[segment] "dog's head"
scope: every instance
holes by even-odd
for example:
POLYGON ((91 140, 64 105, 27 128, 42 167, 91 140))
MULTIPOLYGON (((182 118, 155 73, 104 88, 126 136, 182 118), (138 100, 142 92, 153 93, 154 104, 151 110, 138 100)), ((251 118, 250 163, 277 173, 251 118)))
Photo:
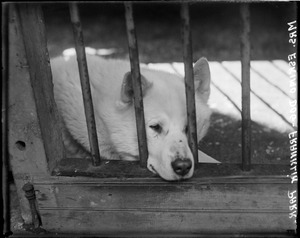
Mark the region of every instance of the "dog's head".
MULTIPOLYGON (((184 80, 176 75, 150 70, 142 70, 142 76, 141 76, 146 129, 149 155, 148 160, 148 169, 154 173, 159 174, 164 180, 175 180, 188 179, 193 175, 194 169, 194 161, 193 156, 188 144, 187 133, 188 128, 187 119, 186 101, 184 80)), ((207 101, 210 93, 210 72, 208 63, 205 58, 201 58, 196 63, 194 67, 194 81, 197 118, 197 133, 199 141, 205 135, 209 126, 210 110, 207 105, 207 101)), ((121 95, 122 101, 126 103, 132 101, 133 93, 130 72, 124 77, 121 95)))

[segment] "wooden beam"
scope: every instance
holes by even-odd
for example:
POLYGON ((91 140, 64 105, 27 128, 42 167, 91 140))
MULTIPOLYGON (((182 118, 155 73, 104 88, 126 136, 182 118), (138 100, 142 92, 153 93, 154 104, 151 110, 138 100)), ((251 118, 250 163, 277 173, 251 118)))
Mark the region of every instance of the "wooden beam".
POLYGON ((125 178, 100 180, 96 178, 88 178, 80 177, 74 178, 62 177, 43 180, 39 179, 34 186, 38 190, 37 199, 43 220, 43 227, 49 231, 68 233, 88 232, 89 234, 112 233, 143 232, 148 234, 155 233, 165 234, 170 233, 192 234, 203 233, 219 234, 230 233, 254 233, 262 232, 266 233, 279 232, 284 233, 288 230, 294 230, 296 226, 293 220, 289 218, 289 198, 287 194, 290 189, 295 189, 297 185, 292 185, 287 177, 272 178, 244 177, 237 178, 221 178, 217 181, 200 179, 177 183, 168 183, 161 180, 149 180, 134 178, 129 180, 125 178))
MULTIPOLYGON (((138 162, 120 161, 112 161, 104 160, 101 166, 97 167, 91 166, 90 161, 84 158, 67 158, 62 160, 59 166, 57 167, 55 175, 60 176, 82 176, 102 178, 102 179, 109 178, 151 178, 160 179, 158 175, 154 175, 145 168, 140 168, 139 164, 138 162)), ((224 163, 220 164, 201 164, 194 174, 192 180, 199 178, 203 179, 208 177, 212 179, 218 180, 219 177, 234 176, 267 176, 280 175, 285 176, 289 170, 289 165, 263 164, 257 165, 253 165, 253 170, 246 172, 242 170, 240 164, 231 164, 224 163)), ((183 182, 188 184, 189 181, 183 182)))
POLYGON ((61 131, 62 126, 55 101, 54 100, 52 76, 50 65, 50 61, 47 47, 47 43, 44 20, 40 4, 25 4, 17 4, 20 18, 21 28, 30 76, 31 83, 33 90, 37 112, 38 116, 46 154, 48 161, 50 171, 52 171, 56 166, 59 160, 64 157, 64 151, 61 131))
POLYGON ((3 211, 3 235, 8 237, 8 236, 12 235, 10 227, 11 223, 10 222, 10 197, 9 174, 9 164, 8 141, 8 19, 8 11, 9 5, 9 3, 2 4, 2 122, 2 167, 2 197, 3 201, 2 205, 3 211))
MULTIPOLYGON (((49 137, 57 131, 49 131, 51 126, 53 126, 53 114, 45 120, 46 115, 42 113, 53 113, 53 107, 44 101, 49 95, 42 96, 39 102, 35 101, 34 91, 38 91, 39 84, 47 84, 44 77, 41 78, 31 79, 31 75, 35 76, 33 69, 30 74, 30 67, 35 68, 34 62, 29 63, 24 44, 20 17, 17 13, 16 6, 22 7, 26 4, 10 4, 9 8, 8 59, 8 114, 8 132, 9 159, 17 191, 20 206, 21 216, 26 224, 31 223, 32 219, 28 202, 24 195, 22 188, 26 182, 32 182, 37 174, 45 176, 49 176, 51 171, 49 167, 55 165, 56 160, 62 159, 62 155, 55 152, 59 148, 54 145, 60 141, 53 142, 49 137), (31 80, 40 81, 33 84, 31 80), (45 135, 49 140, 43 140, 45 135), (53 160, 51 165, 47 161, 53 160), (54 151, 51 151, 52 145, 54 151), (43 109, 43 106, 48 107, 43 109)), ((35 44, 39 45, 39 42, 33 42, 29 45, 35 44)), ((51 84, 47 91, 51 92, 51 84)), ((42 70, 39 66, 36 70, 42 70)), ((42 72, 37 72, 37 76, 42 72)), ((29 31, 34 30, 25 28, 29 31)), ((33 17, 31 13, 29 18, 33 17)), ((40 90, 46 90, 44 87, 40 90)), ((25 20, 30 22, 30 19, 25 20)), ((37 92, 38 95, 42 92, 37 92)))

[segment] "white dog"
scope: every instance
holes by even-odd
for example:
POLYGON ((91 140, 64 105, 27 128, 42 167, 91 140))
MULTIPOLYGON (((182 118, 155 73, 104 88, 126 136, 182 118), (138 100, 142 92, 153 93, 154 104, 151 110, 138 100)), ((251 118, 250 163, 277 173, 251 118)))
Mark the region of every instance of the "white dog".
MULTIPOLYGON (((188 144, 186 132, 187 128, 187 121, 186 102, 184 80, 176 75, 164 72, 152 70, 142 66, 141 73, 145 120, 149 155, 147 164, 149 170, 157 174, 166 180, 178 180, 190 178, 194 171, 194 159, 188 144)), ((133 99, 133 91, 131 81, 129 62, 118 60, 106 60, 96 56, 87 56, 88 67, 99 143, 100 154, 107 159, 137 160, 139 156, 133 99)), ((62 56, 51 61, 54 85, 54 95, 65 126, 64 137, 65 147, 70 152, 82 156, 90 150, 85 116, 77 62, 75 56, 66 61, 62 56)), ((202 139, 208 128, 211 113, 207 103, 210 92, 210 72, 208 62, 204 57, 196 62, 194 69, 198 140, 202 139)), ((217 162, 199 151, 199 162, 217 162)))

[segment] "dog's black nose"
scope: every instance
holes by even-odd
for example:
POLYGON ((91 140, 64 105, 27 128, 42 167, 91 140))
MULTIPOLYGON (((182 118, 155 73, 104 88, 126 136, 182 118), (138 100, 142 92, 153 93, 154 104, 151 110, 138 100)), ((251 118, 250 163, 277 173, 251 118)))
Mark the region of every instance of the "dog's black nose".
POLYGON ((176 174, 183 176, 187 174, 190 170, 192 166, 192 161, 189 159, 183 159, 177 158, 176 160, 171 163, 172 167, 176 174))

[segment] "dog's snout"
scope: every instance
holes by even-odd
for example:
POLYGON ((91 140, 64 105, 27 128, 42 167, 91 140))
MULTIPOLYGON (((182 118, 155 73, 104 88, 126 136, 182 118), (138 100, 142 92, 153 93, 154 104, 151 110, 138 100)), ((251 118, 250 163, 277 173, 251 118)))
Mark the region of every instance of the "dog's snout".
POLYGON ((185 157, 185 159, 177 158, 176 160, 171 163, 173 169, 176 174, 183 176, 187 174, 190 170, 192 166, 192 161, 190 159, 186 159, 185 157))

